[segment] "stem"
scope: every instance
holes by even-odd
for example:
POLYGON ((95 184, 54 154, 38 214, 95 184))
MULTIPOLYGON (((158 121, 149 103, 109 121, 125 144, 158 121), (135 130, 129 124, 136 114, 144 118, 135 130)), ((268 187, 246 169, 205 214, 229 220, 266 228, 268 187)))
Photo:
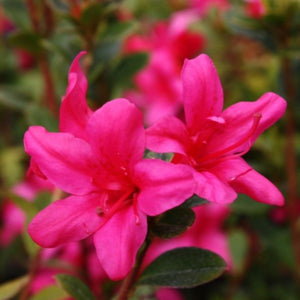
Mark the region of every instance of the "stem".
POLYGON ((25 287, 20 295, 19 300, 25 300, 29 299, 30 293, 30 286, 35 276, 39 266, 40 262, 41 249, 39 249, 33 259, 30 265, 31 266, 29 274, 29 280, 25 287))
MULTIPOLYGON (((30 18, 32 28, 35 34, 40 35, 45 37, 49 36, 52 32, 53 28, 53 24, 52 13, 48 6, 44 4, 42 8, 43 8, 43 13, 40 12, 39 9, 33 0, 25 0, 30 18), (40 17, 45 14, 47 17, 40 17)), ((53 81, 51 75, 49 64, 47 59, 46 52, 40 54, 36 57, 43 79, 45 87, 45 95, 44 97, 46 106, 51 112, 54 116, 58 116, 58 110, 53 81)))
POLYGON ((148 236, 145 242, 140 251, 137 255, 136 262, 133 268, 126 278, 124 280, 122 283, 117 300, 127 300, 132 294, 134 290, 135 286, 134 286, 136 281, 137 281, 138 276, 142 263, 144 257, 151 243, 152 239, 152 238, 148 236))

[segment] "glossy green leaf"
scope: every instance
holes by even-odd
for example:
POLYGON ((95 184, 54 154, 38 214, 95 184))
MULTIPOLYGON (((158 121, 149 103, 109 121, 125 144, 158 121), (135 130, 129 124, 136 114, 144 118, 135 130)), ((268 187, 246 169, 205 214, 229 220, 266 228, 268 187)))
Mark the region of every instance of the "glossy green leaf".
POLYGON ((55 277, 58 282, 67 293, 71 296, 77 300, 95 300, 95 298, 93 294, 86 284, 76 277, 66 274, 59 274, 55 276, 55 277))
POLYGON ((188 227, 192 225, 195 219, 195 213, 190 208, 186 207, 177 207, 166 212, 160 216, 154 219, 154 221, 151 225, 151 229, 152 233, 161 238, 167 239, 179 235, 189 228, 188 227))
POLYGON ((216 254, 203 249, 192 247, 185 247, 183 248, 178 248, 167 252, 161 255, 148 266, 142 274, 138 283, 143 284, 165 286, 181 288, 188 288, 197 286, 213 280, 221 275, 224 271, 226 267, 226 264, 224 260, 216 254))
POLYGON ((4 283, 0 285, 0 300, 6 300, 10 299, 18 293, 20 292, 23 287, 27 284, 29 280, 29 276, 27 275, 5 283, 4 283))

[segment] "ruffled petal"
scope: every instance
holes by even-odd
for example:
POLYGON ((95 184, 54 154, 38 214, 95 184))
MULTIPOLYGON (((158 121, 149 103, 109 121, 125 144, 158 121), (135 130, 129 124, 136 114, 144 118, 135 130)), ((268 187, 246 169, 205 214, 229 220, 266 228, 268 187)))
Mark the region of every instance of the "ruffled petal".
POLYGON ((223 181, 212 173, 206 171, 200 172, 194 170, 193 174, 196 182, 196 186, 195 193, 200 197, 212 202, 217 203, 224 204, 233 202, 236 199, 237 195, 233 188, 225 181, 223 181))
POLYGON ((87 121, 92 113, 92 112, 87 105, 86 97, 87 85, 87 81, 85 76, 81 69, 79 61, 82 55, 87 53, 84 50, 77 55, 72 64, 69 71, 68 80, 68 85, 66 94, 63 99, 60 109, 60 120, 59 125, 60 131, 65 132, 73 133, 76 137, 85 138, 85 129, 87 121))
POLYGON ((164 118, 146 130, 146 147, 150 150, 162 153, 166 153, 170 152, 179 153, 185 155, 191 144, 189 136, 185 125, 178 119, 172 116, 164 118))
POLYGON ((254 102, 240 102, 233 105, 228 108, 222 113, 222 117, 225 121, 225 124, 216 131, 208 142, 204 152, 209 153, 216 152, 220 150, 232 147, 232 148, 229 152, 241 152, 249 150, 256 139, 262 132, 272 125, 283 116, 286 108, 286 101, 276 94, 270 92, 265 94, 256 101, 254 102))
POLYGON ((93 113, 87 125, 87 133, 89 142, 93 148, 95 153, 99 155, 99 159, 105 164, 109 164, 110 171, 117 174, 121 172, 129 172, 128 167, 143 158, 145 146, 145 131, 143 125, 142 113, 136 108, 136 106, 125 99, 117 99, 109 102, 93 113))
POLYGON ((83 239, 95 232, 99 227, 104 219, 97 214, 97 208, 99 205, 99 198, 102 195, 93 194, 95 195, 81 196, 71 196, 65 199, 55 201, 36 215, 28 226, 28 231, 33 240, 42 247, 55 247, 62 244, 83 239))
POLYGON ((193 195, 195 186, 193 177, 190 167, 183 165, 177 165, 154 159, 144 160, 138 163, 135 167, 133 180, 140 190, 138 197, 138 205, 140 209, 148 215, 155 216, 181 204, 188 198, 193 195))
POLYGON ((103 268, 111 279, 116 280, 122 279, 127 275, 134 265, 137 252, 143 243, 145 239, 147 231, 147 218, 143 213, 134 211, 133 207, 129 207, 118 212, 108 220, 106 224, 98 230, 94 237, 94 242, 99 260, 103 268), (137 223, 137 213, 139 213, 137 223))
POLYGON ((96 188, 93 184, 93 171, 95 163, 90 147, 86 142, 67 133, 48 133, 43 127, 37 126, 32 126, 25 134, 24 140, 25 150, 32 158, 42 174, 48 178, 50 182, 63 190, 72 194, 81 195, 86 194, 96 189, 96 188))
POLYGON ((183 97, 186 122, 189 129, 192 134, 197 133, 201 128, 207 117, 214 116, 218 116, 221 114, 223 106, 223 91, 219 77, 211 59, 207 55, 203 54, 191 60, 186 60, 184 64, 182 72, 183 92, 183 97))
POLYGON ((247 195, 256 201, 273 205, 280 205, 280 206, 284 204, 284 197, 275 185, 262 175, 256 171, 241 158, 237 158, 225 161, 214 168, 214 173, 218 173, 218 176, 222 176, 238 193, 242 193, 247 195))

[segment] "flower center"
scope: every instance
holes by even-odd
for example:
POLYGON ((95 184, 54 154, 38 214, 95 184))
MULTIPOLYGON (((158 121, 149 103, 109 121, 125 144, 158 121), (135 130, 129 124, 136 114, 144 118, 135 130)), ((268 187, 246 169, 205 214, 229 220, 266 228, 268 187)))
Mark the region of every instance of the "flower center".
POLYGON ((104 222, 101 225, 101 227, 116 213, 124 208, 129 205, 132 205, 134 212, 136 220, 136 224, 140 223, 137 206, 137 199, 138 191, 136 187, 132 187, 121 193, 118 191, 109 191, 103 194, 101 199, 100 197, 100 206, 96 207, 95 211, 98 216, 104 218, 104 222))

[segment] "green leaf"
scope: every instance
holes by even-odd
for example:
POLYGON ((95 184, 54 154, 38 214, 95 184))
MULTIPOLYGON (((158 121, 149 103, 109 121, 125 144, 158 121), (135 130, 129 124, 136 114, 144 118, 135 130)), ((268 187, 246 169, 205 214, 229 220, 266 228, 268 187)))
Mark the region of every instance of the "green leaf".
POLYGON ((40 55, 44 50, 43 46, 42 45, 42 40, 40 36, 32 32, 28 31, 19 31, 14 34, 10 36, 10 40, 9 40, 12 45, 16 47, 21 48, 35 55, 40 55))
POLYGON ((192 225, 195 219, 195 213, 190 208, 186 207, 177 207, 166 212, 160 216, 154 219, 154 223, 150 225, 152 233, 161 238, 168 239, 178 235, 184 232, 188 227, 192 225))
POLYGON ((49 130, 50 131, 58 131, 58 126, 57 121, 52 115, 47 108, 43 107, 34 104, 28 105, 26 110, 25 113, 27 120, 30 125, 39 125, 43 126, 49 130))
POLYGON ((146 53, 135 53, 135 54, 124 56, 120 61, 115 70, 113 70, 110 80, 111 80, 112 84, 121 85, 125 85, 130 83, 134 75, 145 66, 148 60, 148 54, 146 53))
POLYGON ((14 296, 27 284, 29 280, 29 276, 27 275, 5 283, 1 285, 0 286, 0 300, 6 300, 10 299, 14 296))
POLYGON ((14 90, 6 89, 2 87, 0 93, 0 104, 10 109, 17 110, 24 110, 28 102, 27 99, 28 98, 27 96, 17 92, 14 90))
POLYGON ((62 287, 69 295, 73 297, 77 300, 96 300, 91 291, 86 285, 86 284, 76 277, 66 274, 59 274, 55 276, 56 279, 62 287))
POLYGON ((148 266, 142 274, 137 284, 144 284, 165 286, 181 288, 191 288, 208 282, 220 276, 226 268, 226 264, 223 259, 216 254, 203 249, 192 247, 186 247, 182 248, 178 248, 167 252, 161 255, 148 266))
POLYGON ((0 2, 0 6, 4 9, 5 13, 13 22, 18 27, 24 29, 29 29, 31 26, 30 19, 29 19, 27 10, 24 4, 24 1, 20 0, 1 0, 0 2))
POLYGON ((37 293, 32 297, 28 300, 61 300, 66 299, 68 295, 61 287, 51 285, 53 286, 49 286, 44 289, 43 289, 37 293))
POLYGON ((194 195, 185 201, 182 205, 183 206, 191 208, 194 207, 208 203, 210 202, 206 200, 194 194, 194 195))

